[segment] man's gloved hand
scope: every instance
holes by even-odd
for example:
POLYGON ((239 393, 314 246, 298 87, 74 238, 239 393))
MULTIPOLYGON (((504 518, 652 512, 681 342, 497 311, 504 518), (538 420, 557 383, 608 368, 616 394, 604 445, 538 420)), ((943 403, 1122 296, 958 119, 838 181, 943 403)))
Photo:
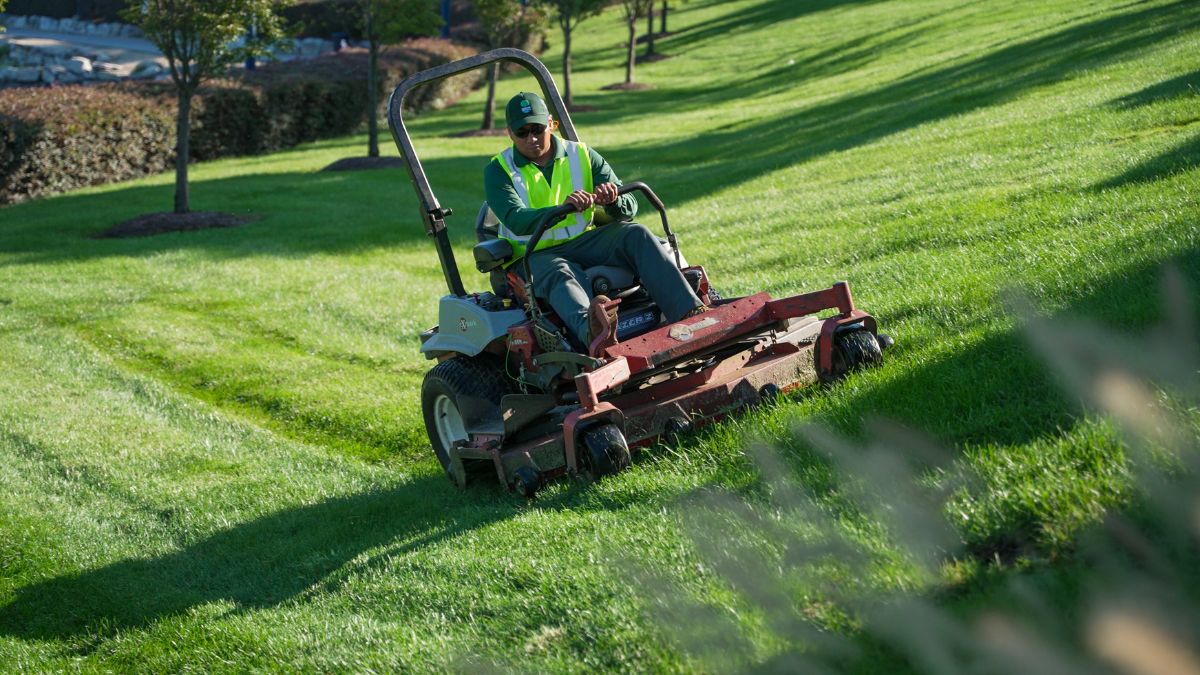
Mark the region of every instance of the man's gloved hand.
POLYGON ((581 212, 592 206, 597 200, 596 196, 583 190, 576 190, 566 198, 565 203, 570 204, 576 208, 576 210, 581 212))
POLYGON ((595 204, 600 205, 608 205, 616 202, 618 198, 618 188, 616 184, 612 183, 602 183, 595 186, 594 191, 595 204))

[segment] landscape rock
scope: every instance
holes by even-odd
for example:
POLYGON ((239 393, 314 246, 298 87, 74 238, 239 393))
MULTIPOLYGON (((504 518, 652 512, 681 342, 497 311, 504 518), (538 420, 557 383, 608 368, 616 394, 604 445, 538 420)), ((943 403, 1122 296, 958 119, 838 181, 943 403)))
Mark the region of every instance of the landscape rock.
POLYGON ((93 65, 91 60, 81 56, 74 56, 69 59, 66 66, 69 71, 78 75, 89 74, 93 72, 93 65))
POLYGON ((56 81, 61 84, 72 84, 81 82, 84 78, 77 74, 65 69, 62 73, 56 74, 56 81))
POLYGON ((157 62, 153 60, 143 60, 136 64, 130 73, 130 77, 136 79, 146 79, 155 77, 164 71, 163 67, 157 62))
POLYGON ((11 69, 11 81, 22 83, 27 83, 31 84, 37 82, 41 76, 41 69, 37 67, 19 67, 11 69))
POLYGON ((103 81, 117 81, 123 78, 118 73, 107 71, 100 71, 94 73, 96 79, 103 81))

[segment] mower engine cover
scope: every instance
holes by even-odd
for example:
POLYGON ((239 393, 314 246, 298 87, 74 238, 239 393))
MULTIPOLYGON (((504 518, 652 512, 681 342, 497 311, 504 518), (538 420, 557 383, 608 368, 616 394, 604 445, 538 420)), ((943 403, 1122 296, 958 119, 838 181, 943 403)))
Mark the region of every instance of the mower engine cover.
POLYGON ((508 328, 526 320, 523 309, 500 309, 502 302, 491 293, 486 293, 462 297, 451 295, 443 296, 439 303, 439 324, 437 330, 421 347, 421 351, 431 360, 441 354, 452 352, 470 356, 478 355, 492 341, 507 334, 508 328))

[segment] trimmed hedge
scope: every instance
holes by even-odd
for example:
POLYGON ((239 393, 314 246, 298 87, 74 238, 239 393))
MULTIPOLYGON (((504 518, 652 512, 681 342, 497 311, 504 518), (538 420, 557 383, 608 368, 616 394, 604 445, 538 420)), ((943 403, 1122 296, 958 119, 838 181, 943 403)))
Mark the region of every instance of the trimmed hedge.
POLYGON ((38 196, 160 172, 170 167, 173 160, 175 139, 175 115, 172 109, 146 105, 141 97, 112 85, 90 87, 76 86, 38 89, 9 89, 0 91, 0 203, 20 202, 38 196))
MULTIPOLYGON (((170 84, 129 82, 99 86, 80 85, 0 90, 0 205, 84 186, 118 181, 165 170, 173 166, 176 100, 170 84)), ((317 139, 347 135, 357 130, 366 121, 366 50, 355 49, 314 59, 273 64, 204 86, 193 101, 191 159, 196 160, 269 152, 317 139)), ((397 83, 410 73, 476 53, 473 48, 427 37, 382 50, 380 61, 380 110, 397 83)), ((414 111, 443 107, 464 95, 480 82, 480 78, 454 78, 414 91, 409 104, 414 111)))
MULTIPOLYGON (((348 49, 308 61, 273 63, 243 74, 239 78, 215 82, 201 91, 193 126, 192 146, 196 159, 209 159, 222 156, 268 152, 314 140, 353 133, 366 121, 368 53, 366 49, 348 49)), ((414 72, 471 55, 475 49, 441 40, 422 38, 381 50, 378 74, 380 97, 378 115, 385 109, 388 96, 401 79, 414 72)), ((482 71, 477 78, 455 78, 413 91, 406 109, 417 111, 441 108, 465 95, 482 80, 482 71)))

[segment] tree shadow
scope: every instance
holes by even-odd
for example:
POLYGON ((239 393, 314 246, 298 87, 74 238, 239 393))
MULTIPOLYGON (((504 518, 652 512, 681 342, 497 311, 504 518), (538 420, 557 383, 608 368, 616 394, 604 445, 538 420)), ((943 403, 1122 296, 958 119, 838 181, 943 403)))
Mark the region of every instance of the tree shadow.
MULTIPOLYGON (((764 173, 871 143, 917 126, 1010 101, 1029 89, 1049 85, 1137 52, 1144 47, 1200 25, 1200 16, 1189 1, 1184 0, 1161 6, 1151 7, 1073 25, 1051 34, 1009 45, 970 60, 912 74, 880 88, 807 107, 773 118, 734 122, 701 135, 662 143, 615 149, 609 158, 618 166, 635 163, 655 167, 661 177, 654 177, 668 192, 686 199, 699 197, 713 185, 729 185, 750 181, 764 173)), ((722 98, 737 98, 761 91, 764 80, 721 87, 722 98)), ((787 79, 786 70, 770 76, 782 83, 787 79)))
MULTIPOLYGON (((403 169, 385 169, 371 172, 299 172, 256 174, 192 181, 193 209, 229 212, 236 215, 262 215, 262 220, 241 227, 192 231, 122 239, 95 239, 96 235, 118 223, 143 214, 169 210, 172 185, 134 186, 98 193, 72 193, 7 207, 5 227, 0 228, 0 252, 8 254, 11 265, 115 257, 141 257, 174 250, 201 250, 217 259, 261 256, 304 257, 319 253, 357 252, 400 245, 415 245, 427 239, 415 196, 403 169)), ((486 157, 439 160, 439 172, 478 176, 478 193, 466 185, 451 184, 444 192, 450 201, 478 205, 482 200, 482 172, 486 157)), ((473 222, 451 230, 454 241, 465 246, 474 239, 473 222)))
MULTIPOLYGON (((1077 424, 1082 412, 1077 400, 1063 393, 1061 385, 1041 357, 1032 350, 1020 327, 992 333, 967 348, 930 360, 920 353, 920 345, 908 345, 901 334, 888 358, 896 361, 903 374, 873 386, 853 388, 853 393, 841 399, 821 421, 851 435, 860 435, 863 417, 881 417, 928 433, 947 444, 976 446, 1025 444, 1059 434, 1077 424)), ((1200 286, 1200 250, 1190 250, 1173 259, 1158 259, 1130 268, 1090 285, 1088 293, 1068 299, 1059 316, 1085 317, 1117 330, 1132 331, 1152 326, 1165 318, 1161 302, 1147 300, 1161 297, 1162 269, 1169 262, 1177 266, 1193 286, 1200 286)), ((879 318, 883 333, 892 325, 920 322, 933 329, 962 335, 975 329, 960 322, 952 307, 942 307, 933 300, 924 304, 911 305, 879 318)))
POLYGON ((744 97, 760 97, 785 89, 794 88, 798 82, 834 77, 866 66, 890 51, 897 50, 914 41, 925 31, 917 26, 928 20, 927 16, 867 34, 856 36, 808 55, 805 49, 799 49, 793 58, 781 53, 774 61, 778 64, 765 69, 743 73, 734 81, 721 80, 713 84, 693 87, 665 84, 650 90, 636 92, 638 105, 602 105, 609 99, 586 92, 576 92, 576 99, 582 103, 593 103, 599 112, 572 115, 583 127, 590 123, 612 124, 625 119, 658 114, 662 110, 670 110, 674 114, 711 107, 714 100, 744 97))
POLYGON ((1192 138, 1181 143, 1174 148, 1134 166, 1121 174, 1094 185, 1092 189, 1101 190, 1116 188, 1131 184, 1156 181, 1200 166, 1200 133, 1196 133, 1192 138))
MULTIPOLYGON (((125 630, 146 628, 159 621, 214 601, 233 603, 233 613, 277 606, 302 596, 316 585, 334 583, 338 571, 357 557, 377 549, 363 565, 433 545, 517 514, 517 508, 498 486, 474 486, 466 493, 455 491, 440 473, 394 487, 333 498, 315 504, 288 509, 222 531, 172 552, 151 557, 124 560, 92 570, 45 580, 17 589, 9 603, 0 608, 0 633, 23 639, 87 639, 83 651, 90 651, 100 641, 125 630)), ((155 514, 169 528, 176 515, 168 510, 155 514)))
MULTIPOLYGON (((674 31, 669 35, 660 39, 658 43, 665 52, 685 53, 693 49, 704 48, 707 41, 717 37, 727 38, 732 35, 755 32, 765 27, 845 6, 873 4, 879 0, 806 0, 802 2, 764 2, 753 8, 731 12, 719 18, 701 23, 694 23, 674 31)), ((703 9, 703 5, 692 8, 683 5, 684 10, 703 9)), ((706 4, 710 5, 719 4, 718 0, 706 4)))
POLYGON ((1136 92, 1114 99, 1112 103, 1117 106, 1130 108, 1144 106, 1158 101, 1187 96, 1200 96, 1200 69, 1195 71, 1156 83, 1136 92))

